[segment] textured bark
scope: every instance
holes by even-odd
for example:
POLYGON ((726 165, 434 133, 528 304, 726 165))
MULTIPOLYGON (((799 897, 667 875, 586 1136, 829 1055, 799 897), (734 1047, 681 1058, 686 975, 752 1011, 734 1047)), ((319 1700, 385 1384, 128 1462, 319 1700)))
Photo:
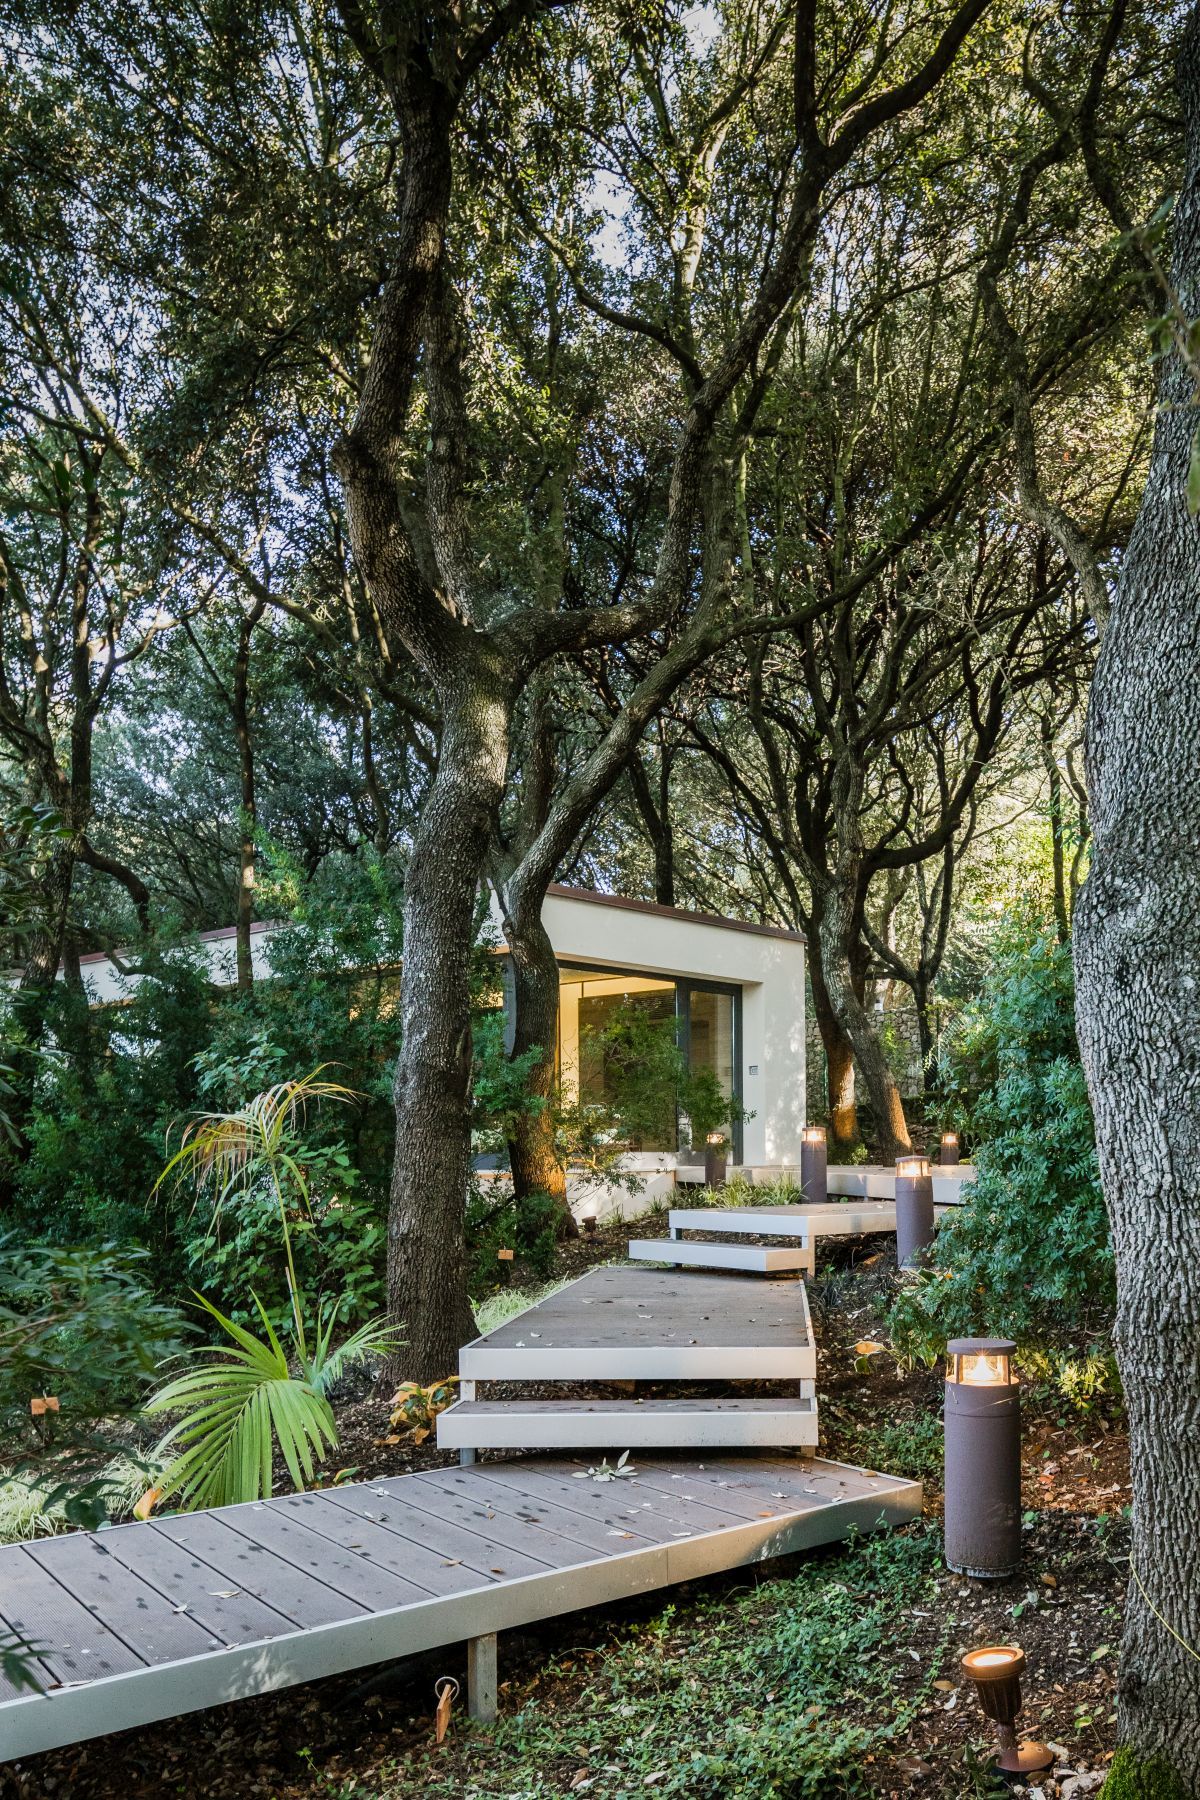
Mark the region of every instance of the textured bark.
POLYGON ((479 880, 506 770, 511 700, 501 686, 477 676, 446 721, 437 773, 414 837, 406 878, 401 1006, 403 1048, 395 1076, 396 1142, 388 1230, 389 1310, 405 1338, 395 1366, 404 1378, 428 1382, 455 1372, 459 1346, 473 1334, 473 1320, 463 1281, 465 1208, 470 1160, 472 959, 479 880))
MULTIPOLYGON (((810 955, 809 968, 815 1016, 826 1060, 830 1148, 846 1151, 858 1146, 859 1134, 852 1046, 834 1010, 823 976, 820 956, 810 955)), ((815 949, 815 933, 811 933, 810 942, 815 949)))
POLYGON ((886 1161, 910 1148, 910 1139, 901 1096, 874 1025, 868 1013, 854 969, 854 957, 861 940, 856 903, 856 883, 829 882, 823 895, 817 949, 832 1010, 852 1047, 872 1109, 875 1133, 886 1161))
POLYGON ((255 826, 257 821, 254 753, 251 733, 249 688, 252 633, 265 611, 265 601, 259 599, 240 620, 231 704, 238 755, 240 786, 240 840, 239 877, 236 916, 236 979, 238 992, 247 993, 253 988, 251 929, 254 913, 256 866, 255 826))
POLYGON ((556 1051, 559 1003, 559 973, 553 945, 543 925, 540 906, 505 918, 504 928, 511 955, 515 1009, 515 1026, 512 1055, 515 1060, 538 1048, 543 1054, 531 1065, 526 1090, 534 1107, 521 1115, 509 1140, 509 1156, 515 1196, 519 1199, 538 1193, 548 1194, 557 1204, 560 1236, 578 1236, 578 1228, 567 1202, 566 1173, 556 1151, 553 1104, 556 1082, 556 1051))
MULTIPOLYGON (((1148 483, 1124 563, 1093 686, 1085 735, 1093 840, 1091 872, 1077 902, 1074 932, 1079 1036, 1096 1119, 1098 1153, 1118 1268, 1116 1343, 1129 1417, 1134 1508, 1133 1552, 1119 1688, 1119 1730, 1141 1758, 1158 1753, 1176 1768, 1188 1793, 1200 1794, 1200 1361, 1200 863, 1200 526, 1187 512, 1186 484, 1195 415, 1192 381, 1173 358, 1164 374, 1148 483)), ((1186 121, 1187 172, 1175 213, 1175 285, 1188 320, 1200 313, 1200 14, 1192 14, 1180 50, 1180 85, 1186 121)))

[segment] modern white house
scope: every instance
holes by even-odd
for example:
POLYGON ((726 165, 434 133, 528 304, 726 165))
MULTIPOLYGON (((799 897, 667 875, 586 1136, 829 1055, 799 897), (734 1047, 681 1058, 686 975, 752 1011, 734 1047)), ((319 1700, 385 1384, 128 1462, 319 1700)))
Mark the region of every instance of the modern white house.
MULTIPOLYGON (((678 1040, 693 1067, 713 1067, 725 1089, 749 1115, 734 1133, 732 1162, 775 1169, 797 1167, 805 1101, 805 943, 798 933, 585 890, 554 886, 548 891, 543 915, 560 967, 559 1059, 564 1086, 578 1089, 580 1034, 600 1027, 614 1008, 631 1001, 677 1023, 678 1040)), ((129 979, 103 954, 80 958, 85 983, 96 1004, 117 1002, 129 993, 129 979)), ((217 985, 235 982, 235 932, 230 928, 200 934, 217 985)), ((647 1148, 634 1160, 647 1175, 695 1160, 673 1142, 647 1148)), ((256 978, 270 978, 272 923, 253 926, 253 960, 256 978)))

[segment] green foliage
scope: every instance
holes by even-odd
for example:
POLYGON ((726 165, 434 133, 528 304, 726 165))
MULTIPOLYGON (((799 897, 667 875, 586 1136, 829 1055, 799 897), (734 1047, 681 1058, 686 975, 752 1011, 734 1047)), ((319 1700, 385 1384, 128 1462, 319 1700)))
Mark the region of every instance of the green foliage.
POLYGON ((927 1414, 915 1414, 910 1418, 895 1420, 856 1437, 855 1456, 866 1466, 914 1479, 941 1480, 944 1452, 944 1433, 940 1416, 927 1414))
POLYGON ((961 1211, 943 1218, 936 1244, 937 1267, 906 1287, 896 1304, 890 1324, 900 1354, 930 1362, 951 1335, 985 1330, 1027 1339, 1104 1326, 1114 1295, 1113 1263, 1094 1147, 1094 1128, 1075 1037, 1071 952, 1051 934, 1017 934, 1001 945, 980 1000, 963 1014, 946 1065, 947 1082, 957 1093, 956 1121, 979 1147, 974 1159, 979 1172, 961 1211))
POLYGON ((135 1412, 161 1361, 179 1350, 188 1328, 177 1312, 155 1300, 145 1283, 148 1258, 113 1246, 73 1250, 22 1244, 11 1234, 0 1240, 0 1451, 12 1477, 36 1482, 43 1512, 61 1508, 68 1523, 93 1526, 106 1518, 117 1485, 110 1468, 122 1423, 135 1412), (31 1402, 56 1401, 58 1407, 33 1415, 31 1402))
POLYGON ((383 1301, 387 1191, 392 1144, 391 1063, 396 1050, 400 909, 399 877, 389 863, 372 855, 327 857, 311 880, 265 845, 261 903, 287 916, 270 943, 275 979, 259 980, 246 995, 213 988, 199 946, 183 942, 165 921, 162 938, 139 947, 127 996, 117 1005, 89 1009, 84 996, 60 982, 50 998, 49 1030, 57 1050, 44 1058, 34 1099, 30 1157, 17 1173, 13 1220, 29 1238, 81 1245, 114 1239, 148 1252, 147 1279, 160 1291, 179 1294, 201 1285, 230 1317, 251 1324, 250 1289, 258 1293, 277 1325, 287 1309, 271 1193, 250 1183, 229 1194, 217 1219, 188 1193, 165 1188, 149 1200, 179 1121, 200 1109, 236 1113, 257 1093, 323 1057, 356 1095, 356 1105, 311 1114, 304 1131, 309 1207, 293 1233, 296 1271, 303 1290, 337 1292, 347 1325, 373 1318, 383 1301))
POLYGON ((337 1444, 336 1426, 328 1394, 350 1365, 391 1348, 394 1334, 380 1325, 366 1325, 334 1349, 332 1343, 337 1307, 319 1310, 312 1335, 311 1353, 301 1355, 299 1373, 293 1375, 288 1356, 264 1308, 259 1308, 264 1336, 259 1339, 200 1297, 200 1302, 232 1342, 232 1347, 210 1356, 162 1387, 145 1406, 148 1415, 182 1411, 184 1415, 162 1438, 155 1453, 160 1460, 174 1453, 157 1485, 162 1498, 176 1497, 184 1510, 249 1502, 272 1494, 274 1453, 278 1451, 297 1492, 313 1481, 318 1467, 337 1444))
POLYGON ((1142 1761, 1130 1746, 1123 1746, 1117 1752, 1100 1795, 1100 1800, 1191 1800, 1190 1791, 1165 1760, 1157 1755, 1142 1761))
POLYGON ((905 1616, 929 1600, 939 1551, 936 1535, 921 1532, 875 1536, 832 1558, 807 1561, 791 1579, 775 1579, 749 1591, 698 1593, 686 1610, 668 1604, 645 1624, 607 1637, 590 1683, 569 1708, 555 1702, 556 1670, 539 1684, 537 1695, 465 1751, 469 1762, 438 1772, 420 1750, 390 1773, 373 1795, 408 1793, 417 1783, 434 1800, 469 1792, 479 1800, 546 1800, 562 1791, 561 1770, 585 1765, 599 1776, 594 1791, 613 1796, 652 1792, 694 1800, 847 1800, 879 1791, 867 1757, 879 1757, 929 1699, 924 1684, 900 1680, 905 1616))

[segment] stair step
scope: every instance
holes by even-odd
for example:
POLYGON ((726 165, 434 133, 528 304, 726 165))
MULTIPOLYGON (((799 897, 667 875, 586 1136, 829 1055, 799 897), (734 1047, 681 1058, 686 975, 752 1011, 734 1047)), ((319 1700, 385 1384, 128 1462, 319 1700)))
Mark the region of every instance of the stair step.
POLYGON ((757 1245, 722 1244, 692 1240, 655 1239, 651 1240, 630 1240, 627 1253, 631 1259, 694 1267, 735 1269, 768 1274, 779 1274, 810 1269, 810 1252, 808 1247, 780 1248, 757 1245))
POLYGON ((458 1372, 463 1381, 574 1382, 799 1381, 816 1379, 816 1349, 804 1285, 801 1281, 690 1269, 653 1269, 642 1263, 598 1266, 461 1348, 458 1372))
POLYGON ((438 1417, 437 1440, 440 1449, 548 1449, 577 1447, 602 1449, 779 1446, 814 1446, 818 1440, 817 1404, 814 1397, 738 1399, 697 1398, 593 1401, 458 1402, 438 1417))

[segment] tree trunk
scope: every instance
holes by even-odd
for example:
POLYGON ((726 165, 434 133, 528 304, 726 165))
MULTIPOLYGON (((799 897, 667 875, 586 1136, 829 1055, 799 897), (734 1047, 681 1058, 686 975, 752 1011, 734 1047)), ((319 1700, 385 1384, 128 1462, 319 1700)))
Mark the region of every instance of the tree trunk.
POLYGON ((810 956, 809 969, 815 1015, 826 1061, 830 1148, 849 1153, 858 1146, 859 1136, 852 1047, 835 1013, 825 983, 815 941, 810 956))
MULTIPOLYGON (((1194 381, 1173 356, 1164 373, 1149 476, 1099 660, 1089 706, 1086 743, 1093 837, 1091 870, 1077 904, 1074 935, 1079 1037, 1096 1118, 1098 1152, 1116 1259, 1118 1290, 1116 1345, 1128 1411, 1134 1500, 1132 1565, 1119 1684, 1119 1730, 1138 1759, 1160 1756, 1177 1771, 1187 1794, 1200 1794, 1200 1363, 1200 869, 1200 527, 1188 511, 1186 489, 1195 422, 1194 381)), ((1179 68, 1187 141, 1186 175, 1175 213, 1175 287, 1188 320, 1200 313, 1200 14, 1193 14, 1184 33, 1179 68)))
POLYGON ((238 753, 240 784, 240 839, 239 878, 236 917, 236 982, 239 993, 249 993, 253 988, 252 927, 255 907, 256 855, 256 794, 254 757, 250 721, 249 681, 252 634, 265 609, 265 602, 260 599, 240 621, 232 696, 232 713, 238 753))
POLYGON ((842 882, 831 882, 822 900, 817 950, 832 1010, 851 1045, 870 1100, 876 1133, 884 1159, 890 1160, 910 1147, 910 1139, 899 1089, 856 983, 853 964, 855 944, 858 938, 854 893, 842 882))
POLYGON ((579 1230, 567 1201, 566 1173, 557 1155, 554 1128, 559 997, 559 971, 552 944, 542 922, 540 907, 523 903, 503 922, 512 960, 515 1025, 512 1056, 515 1060, 536 1049, 542 1054, 531 1063, 525 1087, 532 1108, 520 1115, 508 1144, 515 1197, 519 1199, 543 1192, 553 1198, 559 1213, 559 1236, 577 1236, 579 1230))
POLYGON ((1064 837, 1063 784, 1054 746, 1051 724, 1048 718, 1042 721, 1040 734, 1042 759, 1048 782, 1052 853, 1054 914, 1059 941, 1066 945, 1070 936, 1064 837))
POLYGON ((931 1014, 929 983, 919 979, 912 986, 922 1064, 923 1089, 927 1097, 932 1094, 937 1084, 937 1063, 935 1039, 931 1014))
POLYGON ((405 1378, 430 1382, 456 1371, 458 1349, 475 1331, 465 1285, 464 1226, 471 1146, 472 970, 476 902, 505 775, 512 701, 484 680, 475 680, 445 719, 436 775, 415 833, 406 877, 401 997, 402 1043, 395 1076, 396 1148, 389 1215, 389 1312, 405 1341, 394 1362, 405 1378))

